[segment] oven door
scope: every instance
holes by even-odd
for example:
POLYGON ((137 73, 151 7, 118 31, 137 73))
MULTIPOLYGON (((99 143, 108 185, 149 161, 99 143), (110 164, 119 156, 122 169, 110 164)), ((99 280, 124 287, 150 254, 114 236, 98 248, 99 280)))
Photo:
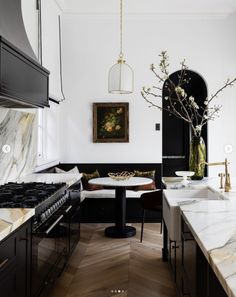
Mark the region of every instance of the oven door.
POLYGON ((69 237, 68 255, 69 257, 72 253, 78 242, 80 238, 80 226, 79 217, 80 205, 75 205, 71 204, 64 207, 64 217, 61 225, 66 229, 64 229, 67 233, 69 237))
POLYGON ((68 242, 69 240, 67 232, 63 229, 62 223, 64 216, 62 212, 57 212, 44 223, 38 229, 34 230, 32 237, 32 285, 31 289, 32 293, 32 297, 39 296, 44 287, 53 282, 54 282, 55 278, 60 274, 65 265, 66 261, 66 256, 68 248, 68 242))

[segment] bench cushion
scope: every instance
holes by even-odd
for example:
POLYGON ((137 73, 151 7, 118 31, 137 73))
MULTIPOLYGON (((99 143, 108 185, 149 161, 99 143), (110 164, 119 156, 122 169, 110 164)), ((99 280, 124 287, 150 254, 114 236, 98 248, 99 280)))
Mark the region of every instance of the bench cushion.
MULTIPOLYGON (((113 189, 100 189, 102 190, 87 191, 85 190, 81 191, 81 201, 82 201, 86 198, 115 198, 115 190, 113 189)), ((152 191, 147 190, 141 191, 135 191, 127 190, 126 193, 126 198, 140 198, 141 194, 149 192, 154 192, 152 191)))

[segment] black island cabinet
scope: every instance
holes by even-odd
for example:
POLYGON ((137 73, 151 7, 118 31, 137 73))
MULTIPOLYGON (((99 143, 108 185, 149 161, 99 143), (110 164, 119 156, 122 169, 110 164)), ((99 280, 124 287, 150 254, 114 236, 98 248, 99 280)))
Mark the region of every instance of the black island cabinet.
POLYGON ((177 297, 226 297, 228 296, 214 272, 208 262, 200 247, 198 245, 188 225, 183 217, 181 219, 181 242, 177 242, 169 240, 168 235, 168 231, 166 225, 164 224, 164 238, 163 261, 168 261, 171 274, 176 287, 177 297))
POLYGON ((29 220, 6 238, 0 242, 0 297, 30 297, 30 276, 31 236, 31 223, 29 220))
POLYGON ((181 221, 182 247, 182 260, 183 282, 183 286, 182 288, 183 296, 196 297, 226 297, 228 296, 219 281, 211 267, 202 251, 195 240, 193 235, 183 217, 182 217, 181 221))

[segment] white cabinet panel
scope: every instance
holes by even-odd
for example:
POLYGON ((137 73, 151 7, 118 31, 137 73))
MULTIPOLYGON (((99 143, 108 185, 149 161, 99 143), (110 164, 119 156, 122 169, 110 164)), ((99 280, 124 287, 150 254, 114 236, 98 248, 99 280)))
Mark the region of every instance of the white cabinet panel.
POLYGON ((41 0, 42 30, 42 62, 43 66, 47 68, 50 72, 49 83, 49 96, 54 99, 58 101, 62 100, 63 98, 61 91, 60 66, 60 51, 59 18, 60 14, 61 16, 61 11, 57 4, 55 0, 41 0))

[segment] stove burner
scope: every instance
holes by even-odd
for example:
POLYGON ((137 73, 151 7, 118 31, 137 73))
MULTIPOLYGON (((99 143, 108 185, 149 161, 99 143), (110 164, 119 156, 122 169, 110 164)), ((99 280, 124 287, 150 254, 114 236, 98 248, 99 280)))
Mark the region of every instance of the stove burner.
POLYGON ((12 192, 10 191, 7 191, 0 193, 0 201, 3 200, 10 200, 12 196, 12 192))
POLYGON ((19 183, 21 184, 11 182, 7 184, 0 186, 0 208, 34 208, 41 203, 46 200, 53 195, 59 190, 63 188, 67 184, 63 183, 50 184, 44 183, 38 183, 34 182, 28 183, 19 183))

